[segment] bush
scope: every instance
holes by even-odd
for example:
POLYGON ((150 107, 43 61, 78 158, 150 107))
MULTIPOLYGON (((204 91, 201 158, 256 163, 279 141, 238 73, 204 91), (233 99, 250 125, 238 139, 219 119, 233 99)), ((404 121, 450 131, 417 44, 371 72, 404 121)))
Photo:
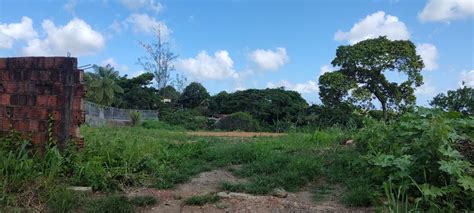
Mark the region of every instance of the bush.
POLYGON ((184 127, 185 129, 192 130, 206 129, 208 120, 206 117, 200 115, 198 111, 192 110, 179 110, 175 112, 167 114, 162 116, 161 120, 167 123, 172 125, 184 127))
POLYGON ((162 121, 152 120, 147 120, 142 123, 142 127, 146 128, 147 129, 152 129, 167 130, 172 131, 183 130, 184 128, 177 126, 173 126, 169 124, 162 121))
POLYGON ((142 116, 140 112, 136 111, 131 111, 129 114, 129 115, 131 122, 132 126, 138 126, 141 122, 142 116))
MULTIPOLYGON (((388 199, 395 197, 414 198, 413 205, 401 204, 405 206, 414 206, 426 211, 448 211, 465 210, 472 211, 474 207, 474 177, 474 171, 471 163, 460 152, 455 149, 459 141, 473 141, 472 134, 474 130, 474 118, 463 118, 460 113, 446 113, 439 110, 432 110, 420 108, 411 113, 407 113, 389 125, 379 122, 375 122, 362 129, 356 139, 358 149, 370 165, 369 170, 374 178, 380 180, 376 183, 381 189, 383 185, 391 187, 385 191, 388 199), (392 196, 401 190, 407 194, 392 196)), ((397 201, 395 206, 394 201, 389 204, 394 208, 400 205, 397 201)), ((399 202, 409 202, 403 200, 399 202)))
POLYGON ((218 129, 229 131, 241 130, 242 131, 258 131, 259 127, 258 123, 255 119, 254 120, 250 114, 242 112, 236 112, 218 121, 216 125, 218 129))

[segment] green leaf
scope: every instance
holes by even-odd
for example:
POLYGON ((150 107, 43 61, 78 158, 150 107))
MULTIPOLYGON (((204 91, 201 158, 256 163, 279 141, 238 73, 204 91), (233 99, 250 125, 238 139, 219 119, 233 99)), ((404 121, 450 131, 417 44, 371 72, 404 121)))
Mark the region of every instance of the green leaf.
POLYGON ((446 193, 443 190, 443 189, 430 185, 425 183, 420 186, 421 193, 425 196, 435 198, 441 196, 442 196, 446 193))
POLYGON ((465 190, 469 190, 474 191, 474 178, 472 176, 464 175, 462 176, 460 176, 458 180, 457 180, 461 187, 462 186, 465 190))

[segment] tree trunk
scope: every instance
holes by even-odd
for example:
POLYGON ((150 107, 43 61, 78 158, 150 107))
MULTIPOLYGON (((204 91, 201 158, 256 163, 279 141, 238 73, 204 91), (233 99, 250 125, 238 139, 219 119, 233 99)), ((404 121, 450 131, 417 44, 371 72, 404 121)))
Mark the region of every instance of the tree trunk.
POLYGON ((389 121, 388 120, 388 116, 386 107, 386 103, 385 102, 381 102, 382 108, 384 119, 385 122, 389 121))

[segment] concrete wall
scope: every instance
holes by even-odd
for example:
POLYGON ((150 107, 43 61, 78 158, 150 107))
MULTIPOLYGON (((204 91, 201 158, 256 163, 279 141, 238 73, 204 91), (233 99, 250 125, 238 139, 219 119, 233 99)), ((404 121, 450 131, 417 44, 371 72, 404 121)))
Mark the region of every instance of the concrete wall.
POLYGON ((65 57, 20 57, 18 58, 0 58, 0 136, 7 134, 13 129, 19 132, 25 138, 31 139, 34 145, 43 145, 48 139, 48 117, 52 117, 52 130, 54 139, 58 141, 60 145, 64 146, 71 138, 82 147, 83 139, 80 134, 79 127, 85 121, 83 98, 85 94, 85 89, 83 81, 83 70, 77 69, 77 58, 65 57))

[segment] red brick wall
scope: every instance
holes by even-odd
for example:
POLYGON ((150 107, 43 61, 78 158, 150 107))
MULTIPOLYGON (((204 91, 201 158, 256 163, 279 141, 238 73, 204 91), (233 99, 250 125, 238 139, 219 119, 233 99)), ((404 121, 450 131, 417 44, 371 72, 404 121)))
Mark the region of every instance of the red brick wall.
POLYGON ((18 58, 0 58, 0 136, 7 134, 13 129, 19 132, 24 138, 31 139, 34 145, 43 145, 48 139, 48 117, 53 116, 53 136, 62 146, 72 138, 82 146, 83 140, 79 132, 79 125, 84 122, 83 98, 85 94, 85 90, 83 80, 83 70, 77 69, 77 58, 63 57, 20 57, 18 58))

